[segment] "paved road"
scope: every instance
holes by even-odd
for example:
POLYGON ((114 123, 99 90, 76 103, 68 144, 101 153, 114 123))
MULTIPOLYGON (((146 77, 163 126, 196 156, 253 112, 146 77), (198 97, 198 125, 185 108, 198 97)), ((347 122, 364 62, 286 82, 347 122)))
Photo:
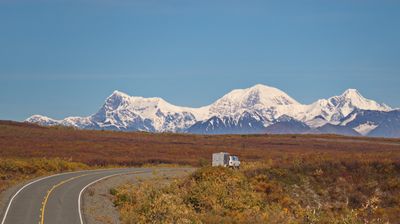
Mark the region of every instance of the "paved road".
POLYGON ((153 171, 149 168, 129 168, 125 169, 119 169, 97 170, 85 171, 60 174, 39 179, 25 185, 15 194, 8 204, 8 209, 2 219, 0 224, 44 224, 84 224, 84 218, 81 213, 81 201, 80 194, 84 191, 85 187, 96 181, 117 175, 129 174, 142 175, 153 171))

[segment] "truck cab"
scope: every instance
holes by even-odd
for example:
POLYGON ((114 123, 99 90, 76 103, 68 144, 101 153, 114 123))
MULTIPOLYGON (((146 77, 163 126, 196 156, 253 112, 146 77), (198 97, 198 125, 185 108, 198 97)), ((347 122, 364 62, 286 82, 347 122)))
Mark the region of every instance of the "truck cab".
POLYGON ((239 158, 237 156, 231 155, 233 156, 229 156, 229 167, 238 168, 239 168, 240 164, 239 158))

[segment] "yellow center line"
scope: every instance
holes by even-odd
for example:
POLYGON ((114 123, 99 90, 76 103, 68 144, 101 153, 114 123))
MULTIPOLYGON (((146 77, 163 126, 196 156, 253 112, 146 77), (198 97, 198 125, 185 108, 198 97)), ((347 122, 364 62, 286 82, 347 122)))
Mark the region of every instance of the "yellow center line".
POLYGON ((66 180, 64 180, 53 186, 52 187, 49 191, 48 189, 46 196, 45 195, 44 199, 42 203, 42 206, 40 210, 41 211, 40 220, 39 224, 44 224, 44 214, 46 205, 49 197, 53 190, 62 185, 68 182, 81 177, 89 175, 90 174, 84 174, 82 175, 73 177, 66 180))

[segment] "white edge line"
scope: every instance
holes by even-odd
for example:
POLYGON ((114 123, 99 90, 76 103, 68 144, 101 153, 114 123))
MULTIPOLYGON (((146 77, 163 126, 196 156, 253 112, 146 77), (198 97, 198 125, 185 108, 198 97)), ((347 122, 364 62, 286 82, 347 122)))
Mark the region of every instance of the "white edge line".
POLYGON ((84 172, 86 170, 81 170, 83 171, 78 171, 55 174, 50 176, 43 177, 34 181, 30 182, 27 184, 21 187, 12 197, 9 202, 3 217, 1 224, 4 224, 8 213, 12 203, 15 197, 24 189, 32 184, 43 180, 46 179, 57 176, 74 173, 84 172))
POLYGON ((86 189, 88 187, 100 181, 114 176, 123 175, 133 174, 140 173, 146 173, 146 171, 131 171, 133 172, 120 173, 106 176, 93 181, 85 186, 80 192, 78 198, 78 209, 80 221, 81 224, 84 224, 81 211, 81 198, 82 194, 86 189))
POLYGON ((74 173, 76 173, 88 171, 96 171, 107 170, 111 170, 114 168, 109 168, 111 169, 107 169, 89 170, 85 170, 68 172, 56 174, 54 174, 50 176, 43 177, 39 179, 33 181, 21 187, 12 197, 9 202, 3 217, 1 224, 4 224, 10 208, 13 201, 16 196, 24 189, 32 184, 33 184, 40 181, 53 177, 63 175, 74 173))

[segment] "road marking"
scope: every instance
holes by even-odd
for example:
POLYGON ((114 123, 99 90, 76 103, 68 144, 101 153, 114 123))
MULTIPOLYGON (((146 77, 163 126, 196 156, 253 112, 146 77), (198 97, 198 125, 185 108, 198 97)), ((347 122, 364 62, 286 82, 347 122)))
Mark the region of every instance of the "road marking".
POLYGON ((78 201, 78 209, 80 221, 81 224, 84 224, 81 211, 81 198, 82 194, 85 190, 85 189, 94 184, 102 180, 113 177, 114 176, 123 175, 134 174, 150 172, 151 171, 134 171, 136 172, 131 172, 121 173, 110 175, 100 178, 88 184, 83 188, 82 189, 79 194, 78 201))
POLYGON ((85 176, 89 175, 90 174, 85 174, 81 175, 69 178, 69 179, 64 180, 53 186, 48 191, 42 203, 42 206, 40 210, 41 212, 41 219, 40 224, 44 224, 44 216, 45 210, 47 203, 49 197, 53 190, 62 185, 75 179, 85 176))
POLYGON ((37 182, 50 178, 63 175, 77 173, 84 172, 88 172, 103 171, 112 170, 116 168, 109 168, 107 169, 88 170, 75 171, 62 173, 50 175, 50 176, 43 177, 41 178, 28 183, 20 188, 17 192, 13 195, 8 204, 2 220, 1 224, 5 224, 5 221, 9 211, 12 203, 16 197, 22 190, 31 185, 37 182))
POLYGON ((12 197, 9 202, 3 217, 1 224, 4 224, 10 208, 13 201, 18 194, 24 189, 32 184, 49 178, 58 176, 63 175, 74 173, 85 172, 83 171, 77 171, 73 172, 69 172, 56 174, 49 176, 44 177, 31 182, 30 182, 19 189, 12 197))

